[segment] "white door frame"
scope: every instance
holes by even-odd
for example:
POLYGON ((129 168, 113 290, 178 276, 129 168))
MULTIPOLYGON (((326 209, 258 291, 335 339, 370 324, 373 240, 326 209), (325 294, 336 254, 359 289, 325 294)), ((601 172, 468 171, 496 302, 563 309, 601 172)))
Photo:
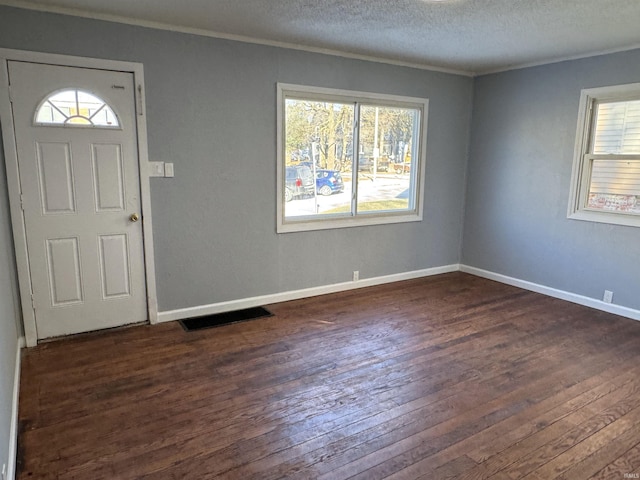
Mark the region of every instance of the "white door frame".
POLYGON ((28 347, 35 346, 38 340, 35 313, 33 308, 31 283, 24 217, 21 205, 21 191, 17 152, 8 77, 8 61, 12 60, 64 66, 119 71, 133 74, 135 87, 138 158, 143 226, 144 263, 146 282, 148 319, 151 324, 158 323, 158 315, 156 289, 149 177, 150 173, 148 156, 143 65, 139 63, 117 61, 7 49, 0 48, 0 119, 4 151, 11 216, 25 339, 28 347))

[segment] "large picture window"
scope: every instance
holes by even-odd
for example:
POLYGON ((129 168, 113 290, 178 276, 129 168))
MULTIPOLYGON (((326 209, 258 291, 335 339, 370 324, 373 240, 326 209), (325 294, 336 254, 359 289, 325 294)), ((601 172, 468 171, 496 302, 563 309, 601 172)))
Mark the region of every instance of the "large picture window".
POLYGON ((634 226, 640 226, 640 84, 590 89, 582 92, 569 213, 569 218, 634 226))
POLYGON ((278 168, 278 232, 284 232, 415 221, 422 220, 422 203, 424 183, 426 123, 428 101, 424 99, 278 84, 278 139, 277 146, 278 168))

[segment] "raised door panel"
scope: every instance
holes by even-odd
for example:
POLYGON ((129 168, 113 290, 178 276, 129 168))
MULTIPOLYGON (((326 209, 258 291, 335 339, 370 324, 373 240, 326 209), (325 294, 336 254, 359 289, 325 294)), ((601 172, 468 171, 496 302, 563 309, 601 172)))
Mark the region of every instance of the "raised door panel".
POLYGON ((83 286, 80 262, 80 254, 79 241, 77 237, 64 238, 47 239, 47 257, 48 273, 51 296, 51 306, 55 307, 57 306, 83 303, 83 286))
POLYGON ((97 213, 106 212, 119 212, 124 210, 125 206, 125 186, 123 168, 122 147, 118 144, 93 144, 91 148, 94 193, 95 201, 95 210, 97 213))
POLYGON ((41 210, 44 215, 55 214, 64 214, 75 213, 76 207, 73 169, 70 145, 66 143, 56 142, 38 142, 36 151, 37 157, 41 210))
POLYGON ((102 285, 102 296, 103 300, 125 297, 131 295, 130 282, 130 264, 128 238, 126 234, 117 234, 113 235, 99 235, 100 262, 102 285))

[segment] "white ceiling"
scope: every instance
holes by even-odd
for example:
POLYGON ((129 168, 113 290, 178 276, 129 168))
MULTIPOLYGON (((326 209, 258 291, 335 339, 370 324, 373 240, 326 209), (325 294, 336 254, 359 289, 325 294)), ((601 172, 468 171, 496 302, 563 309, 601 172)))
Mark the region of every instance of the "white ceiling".
POLYGON ((2 4, 80 15, 209 35, 332 53, 351 57, 376 59, 387 62, 476 74, 640 47, 640 0, 287 0, 40 0, 0 0, 2 4))

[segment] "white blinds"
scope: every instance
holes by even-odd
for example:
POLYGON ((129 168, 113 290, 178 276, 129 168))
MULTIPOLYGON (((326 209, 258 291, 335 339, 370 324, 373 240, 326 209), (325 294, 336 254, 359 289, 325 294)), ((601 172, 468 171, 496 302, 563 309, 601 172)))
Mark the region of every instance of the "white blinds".
POLYGON ((622 160, 594 159, 592 173, 590 193, 605 194, 628 195, 635 195, 640 196, 640 160, 622 160))
POLYGON ((592 147, 590 152, 593 156, 590 191, 591 194, 625 195, 640 196, 640 101, 619 101, 594 104, 595 112, 592 147), (638 155, 637 159, 628 157, 638 155))
POLYGON ((593 147, 591 153, 596 154, 633 154, 640 153, 640 101, 625 101, 627 102, 596 103, 596 116, 593 147))

